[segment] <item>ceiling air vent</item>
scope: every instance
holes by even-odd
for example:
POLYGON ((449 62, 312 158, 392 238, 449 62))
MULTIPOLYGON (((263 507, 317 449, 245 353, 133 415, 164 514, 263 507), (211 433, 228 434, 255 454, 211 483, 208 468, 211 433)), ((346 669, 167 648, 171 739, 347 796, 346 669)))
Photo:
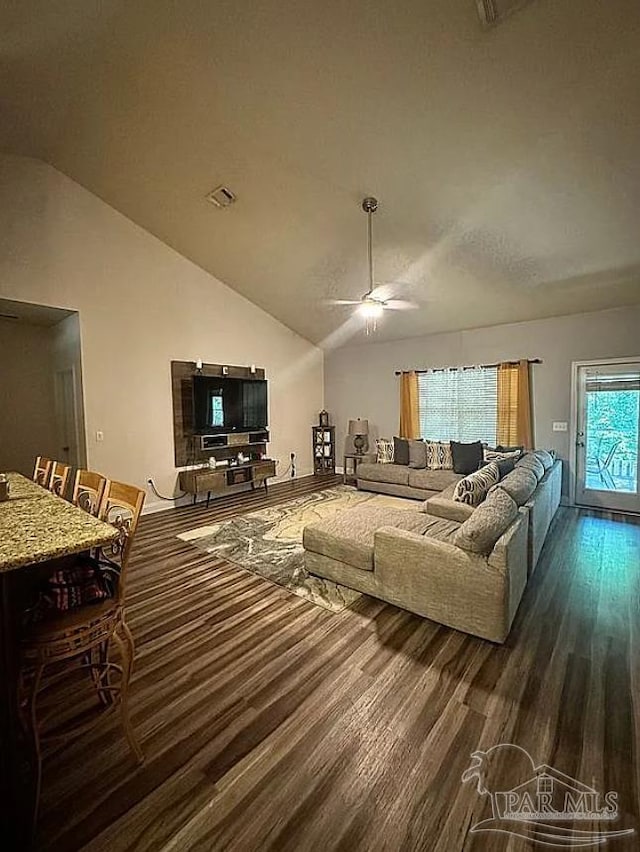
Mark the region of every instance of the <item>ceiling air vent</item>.
POLYGON ((208 202, 219 208, 225 208, 231 206, 236 200, 235 194, 227 187, 220 185, 207 194, 205 197, 208 202))
POLYGON ((531 0, 476 0, 479 15, 481 22, 484 27, 490 27, 499 23, 512 13, 526 5, 531 0))

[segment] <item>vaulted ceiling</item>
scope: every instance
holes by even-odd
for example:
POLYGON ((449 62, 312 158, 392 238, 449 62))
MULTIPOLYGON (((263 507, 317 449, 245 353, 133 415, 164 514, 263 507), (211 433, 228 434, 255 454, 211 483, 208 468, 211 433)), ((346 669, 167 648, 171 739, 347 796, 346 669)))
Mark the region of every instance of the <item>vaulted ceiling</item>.
POLYGON ((366 288, 366 221, 359 204, 367 193, 380 198, 373 231, 377 281, 398 282, 390 291, 420 303, 420 310, 386 315, 377 336, 389 339, 640 302, 640 4, 632 0, 535 0, 491 31, 480 28, 474 0, 322 0, 182 1, 69 0, 64 4, 27 1, 3 6, 0 51, 2 61, 0 143, 5 150, 41 157, 310 340, 334 346, 362 329, 349 321, 352 310, 327 304, 331 298, 357 298, 366 288), (234 206, 221 212, 205 202, 205 193, 224 182, 239 198, 234 206))

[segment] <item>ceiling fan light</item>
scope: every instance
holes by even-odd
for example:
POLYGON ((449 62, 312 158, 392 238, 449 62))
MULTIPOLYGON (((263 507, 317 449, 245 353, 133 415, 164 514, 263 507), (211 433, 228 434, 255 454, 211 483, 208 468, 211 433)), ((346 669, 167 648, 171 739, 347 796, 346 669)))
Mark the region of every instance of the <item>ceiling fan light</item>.
POLYGON ((378 319, 382 317, 384 310, 383 306, 384 305, 369 301, 362 304, 359 309, 360 314, 367 319, 378 319))

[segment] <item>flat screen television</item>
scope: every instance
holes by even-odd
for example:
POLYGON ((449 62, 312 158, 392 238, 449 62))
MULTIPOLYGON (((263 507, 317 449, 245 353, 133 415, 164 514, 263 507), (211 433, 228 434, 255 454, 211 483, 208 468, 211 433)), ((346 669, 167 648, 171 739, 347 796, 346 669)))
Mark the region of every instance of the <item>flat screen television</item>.
POLYGON ((250 431, 264 429, 268 426, 267 381, 260 379, 248 379, 225 377, 212 377, 197 375, 193 377, 193 397, 194 431, 201 434, 229 433, 236 431, 250 431))

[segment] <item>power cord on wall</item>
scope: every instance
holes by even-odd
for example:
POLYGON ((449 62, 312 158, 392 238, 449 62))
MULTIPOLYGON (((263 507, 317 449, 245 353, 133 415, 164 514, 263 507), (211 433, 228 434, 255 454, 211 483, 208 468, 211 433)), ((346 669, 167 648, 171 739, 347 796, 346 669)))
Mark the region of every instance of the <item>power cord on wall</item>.
POLYGON ((162 494, 158 491, 152 478, 148 478, 147 482, 150 486, 155 496, 163 500, 172 502, 188 495, 188 492, 182 492, 172 497, 168 497, 162 494))

